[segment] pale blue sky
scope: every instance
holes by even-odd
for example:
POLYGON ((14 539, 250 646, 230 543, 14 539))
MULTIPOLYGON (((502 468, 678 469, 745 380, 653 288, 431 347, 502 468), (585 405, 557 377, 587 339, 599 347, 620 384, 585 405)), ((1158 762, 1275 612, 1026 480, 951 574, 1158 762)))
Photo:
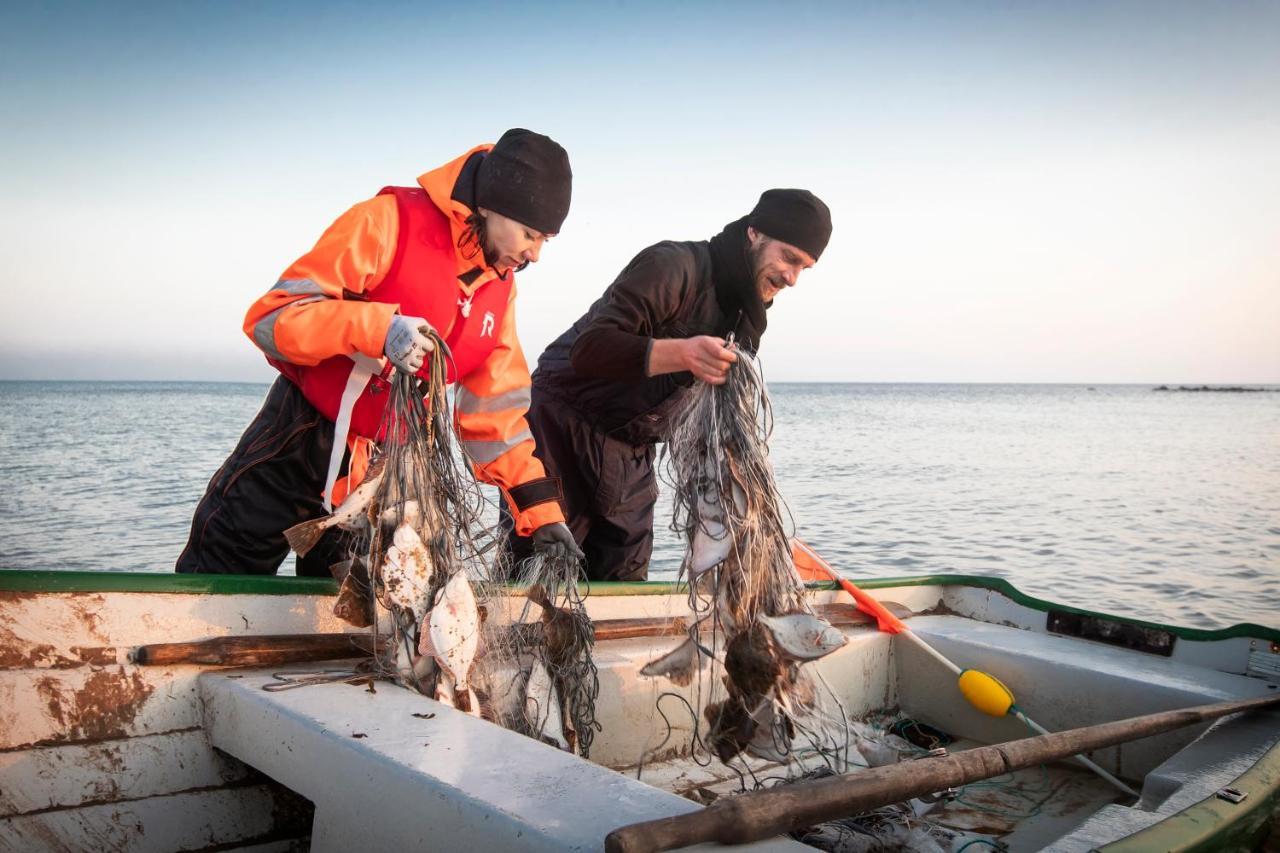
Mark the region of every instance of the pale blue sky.
POLYGON ((770 379, 882 381, 1280 382, 1280 3, 1095 3, 675 4, 614 2, 590 4, 50 4, 0 11, 0 273, 6 309, 0 316, 0 378, 268 379, 271 373, 239 328, 245 310, 345 207, 521 125, 552 135, 569 150, 575 173, 574 205, 563 232, 520 279, 519 326, 529 360, 593 301, 635 251, 661 238, 703 239, 748 210, 763 188, 806 186, 830 203, 836 230, 822 262, 776 302, 762 350, 770 379))

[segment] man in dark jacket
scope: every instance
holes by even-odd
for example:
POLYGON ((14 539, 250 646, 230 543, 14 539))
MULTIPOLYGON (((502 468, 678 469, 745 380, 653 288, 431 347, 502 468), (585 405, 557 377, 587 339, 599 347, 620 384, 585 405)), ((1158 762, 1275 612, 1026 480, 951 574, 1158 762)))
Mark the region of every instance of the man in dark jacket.
MULTIPOLYGON (((532 402, 527 416, 539 456, 550 476, 561 477, 567 524, 586 555, 588 577, 593 580, 644 580, 652 548, 653 509, 657 494, 653 445, 664 440, 670 422, 686 403, 695 380, 721 384, 737 356, 725 339, 732 331, 736 345, 757 351, 767 320, 765 312, 780 291, 795 284, 800 273, 817 262, 831 235, 829 208, 809 191, 777 188, 764 193, 751 213, 733 222, 708 241, 656 243, 638 254, 586 313, 544 351, 533 374, 532 402)), ((530 553, 530 540, 511 536, 513 555, 519 560, 530 553)))

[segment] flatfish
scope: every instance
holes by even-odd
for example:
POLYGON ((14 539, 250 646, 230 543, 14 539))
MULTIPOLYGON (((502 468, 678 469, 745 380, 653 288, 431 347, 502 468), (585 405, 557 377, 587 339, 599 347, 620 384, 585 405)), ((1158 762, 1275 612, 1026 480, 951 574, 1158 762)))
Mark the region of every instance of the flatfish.
POLYGON ((380 458, 370 463, 363 480, 341 503, 331 514, 322 518, 309 520, 289 528, 284 533, 290 547, 300 556, 306 556, 328 529, 335 527, 355 532, 365 529, 368 523, 367 511, 382 481, 386 459, 380 458))
POLYGON ((469 687, 469 678, 479 645, 481 620, 478 606, 470 584, 464 572, 458 571, 446 583, 435 605, 431 608, 420 636, 419 651, 423 654, 432 656, 443 672, 456 696, 455 706, 479 715, 479 705, 469 687))

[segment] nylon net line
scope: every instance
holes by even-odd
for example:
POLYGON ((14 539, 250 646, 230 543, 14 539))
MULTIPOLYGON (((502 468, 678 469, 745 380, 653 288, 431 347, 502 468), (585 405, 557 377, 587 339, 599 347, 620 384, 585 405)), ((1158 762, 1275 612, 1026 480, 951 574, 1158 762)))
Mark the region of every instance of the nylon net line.
POLYGON ((578 560, 535 556, 513 569, 505 549, 496 546, 503 534, 495 522, 497 507, 486 497, 454 432, 455 417, 447 396, 448 347, 433 333, 437 356, 430 357, 427 380, 397 372, 393 375, 379 446, 364 479, 329 517, 300 524, 286 533, 294 550, 304 554, 330 526, 353 532, 350 559, 331 567, 340 587, 334 613, 356 627, 372 627, 377 650, 369 666, 373 673, 477 716, 586 757, 596 730, 595 704, 600 682, 591 656, 595 633, 577 584, 578 560), (525 597, 511 595, 511 576, 529 589, 525 597))
POLYGON ((447 394, 446 361, 448 350, 438 337, 432 337, 442 357, 430 357, 427 381, 398 372, 393 375, 380 446, 381 479, 370 507, 369 541, 364 551, 373 600, 390 615, 390 634, 376 660, 379 674, 475 715, 480 713, 480 702, 472 687, 473 670, 479 653, 484 612, 472 582, 485 580, 489 572, 479 540, 492 533, 483 520, 486 499, 455 440, 447 394))
POLYGON ((665 679, 681 689, 659 694, 657 710, 668 726, 667 737, 647 754, 670 748, 677 728, 691 731, 688 753, 704 767, 715 758, 739 773, 743 789, 763 786, 748 756, 780 765, 785 778, 823 766, 840 773, 847 768, 850 742, 847 717, 838 698, 810 663, 843 646, 845 636, 813 612, 791 558, 791 519, 776 485, 767 449, 774 419, 759 363, 751 354, 741 350, 723 385, 698 383, 691 393, 691 403, 674 424, 662 461, 663 480, 673 493, 673 530, 686 542, 687 550, 680 572, 693 618, 686 641, 641 669, 642 675, 665 679), (673 719, 672 715, 688 715, 687 724, 673 719))
POLYGON ((579 560, 570 556, 553 557, 536 554, 514 568, 516 586, 526 589, 525 597, 514 605, 509 624, 486 629, 482 689, 491 699, 493 719, 501 725, 586 758, 596 733, 601 729, 595 714, 599 688, 598 672, 592 656, 596 636, 578 580, 582 568, 579 560))

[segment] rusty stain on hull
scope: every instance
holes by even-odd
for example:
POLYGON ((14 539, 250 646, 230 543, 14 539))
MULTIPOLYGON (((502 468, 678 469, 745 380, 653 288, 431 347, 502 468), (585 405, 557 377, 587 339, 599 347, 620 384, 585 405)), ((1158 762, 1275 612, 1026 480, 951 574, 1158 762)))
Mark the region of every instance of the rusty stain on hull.
MULTIPOLYGON (((99 641, 97 645, 79 645, 70 647, 71 657, 58 651, 56 645, 22 637, 11 628, 0 626, 0 669, 64 669, 88 665, 112 665, 118 662, 117 649, 110 645, 100 626, 101 614, 105 606, 105 597, 95 592, 67 595, 76 625, 66 627, 66 633, 74 637, 99 641)), ((0 621, 14 625, 28 602, 36 599, 41 594, 32 592, 4 591, 0 593, 0 612, 10 617, 0 621)))
POLYGON ((33 644, 20 640, 8 629, 0 628, 0 669, 49 668, 56 665, 55 661, 61 660, 62 656, 56 655, 53 644, 33 644))
POLYGON ((36 688, 52 719, 58 723, 62 730, 56 741, 93 741, 126 736, 130 725, 156 688, 146 683, 138 671, 127 671, 123 666, 93 672, 80 689, 69 692, 62 690, 55 679, 46 677, 37 679, 36 688))
POLYGON ((0 628, 0 669, 65 669, 88 665, 108 666, 118 663, 118 651, 114 646, 71 646, 71 656, 58 653, 54 645, 46 643, 32 643, 17 636, 10 629, 0 628))

